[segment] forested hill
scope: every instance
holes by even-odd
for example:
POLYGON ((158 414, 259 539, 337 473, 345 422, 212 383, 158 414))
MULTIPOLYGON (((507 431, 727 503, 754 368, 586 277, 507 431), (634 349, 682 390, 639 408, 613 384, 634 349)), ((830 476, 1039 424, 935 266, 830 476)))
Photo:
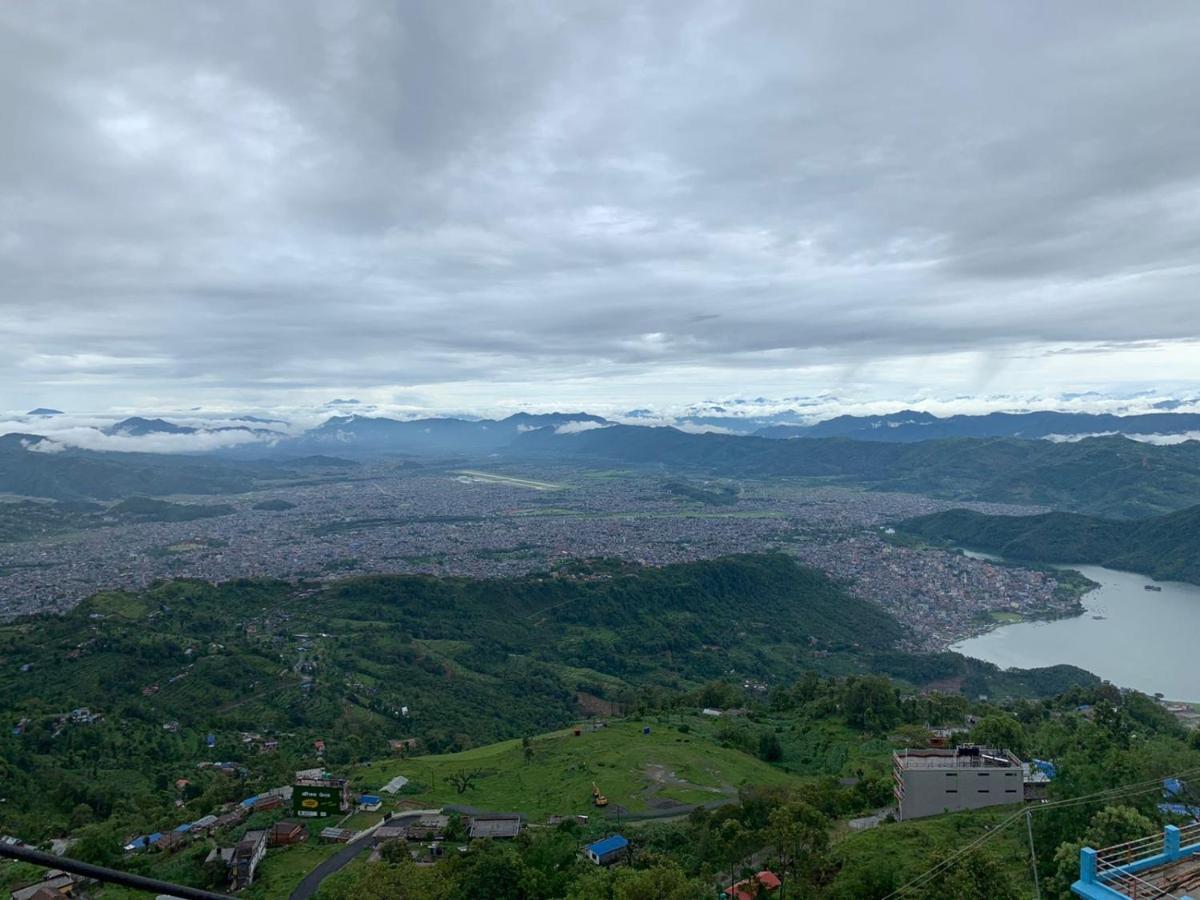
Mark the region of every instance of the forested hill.
POLYGON ((381 575, 304 588, 273 581, 239 581, 216 586, 188 581, 169 582, 140 593, 101 593, 63 616, 33 617, 0 627, 0 686, 13 714, 90 706, 144 722, 174 721, 213 730, 235 722, 245 728, 333 727, 343 707, 356 708, 369 720, 382 712, 380 739, 397 726, 385 711, 407 706, 415 712, 406 724, 428 738, 481 742, 563 724, 576 714, 575 690, 611 698, 642 686, 679 687, 730 674, 765 679, 809 665, 851 670, 872 654, 890 651, 906 630, 880 607, 851 596, 838 584, 784 556, 744 556, 654 569, 607 562, 573 563, 555 573, 500 580, 381 575), (313 676, 315 686, 300 690, 305 673, 313 676))
POLYGON ((1158 579, 1188 581, 1200 585, 1200 505, 1171 514, 1131 522, 1060 512, 1028 517, 991 516, 960 508, 900 522, 899 530, 930 540, 958 544, 1018 560, 1057 563, 1091 563, 1146 574, 1158 579))
POLYGON ((289 481, 323 468, 343 473, 357 464, 333 457, 285 457, 268 461, 231 460, 209 456, 160 453, 108 452, 71 448, 36 435, 9 434, 0 436, 0 493, 68 501, 93 500, 118 500, 133 496, 161 496, 177 494, 237 494, 274 481, 289 481))
POLYGON ((1161 447, 1116 436, 1065 443, 1038 440, 965 438, 914 443, 867 442, 839 438, 792 440, 713 434, 689 434, 670 428, 615 426, 568 434, 555 434, 548 430, 526 433, 513 444, 513 453, 540 453, 634 464, 658 464, 669 467, 693 467, 721 474, 749 477, 782 475, 839 478, 876 489, 909 491, 953 499, 1036 504, 1098 515, 1134 518, 1174 511, 1200 502, 1200 441, 1161 447))
POLYGON ((328 742, 327 763, 339 766, 388 754, 389 739, 417 738, 429 752, 451 751, 568 725, 584 714, 632 708, 648 699, 693 690, 715 679, 777 686, 810 669, 830 674, 889 673, 917 685, 956 679, 969 696, 1044 696, 1097 679, 1071 667, 1010 673, 954 654, 914 655, 894 649, 906 630, 889 614, 786 556, 741 556, 653 569, 606 561, 574 562, 553 573, 503 580, 398 576, 353 579, 325 586, 246 580, 216 585, 190 581, 166 582, 139 593, 111 592, 97 595, 62 616, 31 617, 0 626, 0 690, 9 719, 0 737, 0 765, 10 812, 28 814, 8 830, 45 831, 81 803, 106 817, 123 798, 149 803, 174 800, 165 787, 204 760, 258 760, 254 740, 276 738, 280 770, 311 764, 313 740, 328 742))

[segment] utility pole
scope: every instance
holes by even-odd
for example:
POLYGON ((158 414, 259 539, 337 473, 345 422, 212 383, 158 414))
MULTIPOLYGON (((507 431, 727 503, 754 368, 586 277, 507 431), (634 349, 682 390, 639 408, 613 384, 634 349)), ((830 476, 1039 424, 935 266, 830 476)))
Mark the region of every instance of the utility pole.
POLYGON ((1037 865, 1036 854, 1031 822, 1031 811, 1027 809, 1026 814, 1027 833, 1029 840, 1031 855, 1031 865, 1035 887, 1035 896, 1036 900, 1041 900, 1040 887, 1037 865))

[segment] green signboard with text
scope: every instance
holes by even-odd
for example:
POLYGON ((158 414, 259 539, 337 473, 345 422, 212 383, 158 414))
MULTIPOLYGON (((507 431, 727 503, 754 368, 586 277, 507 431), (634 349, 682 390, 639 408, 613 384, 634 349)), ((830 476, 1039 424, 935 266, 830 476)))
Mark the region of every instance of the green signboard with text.
POLYGON ((342 792, 340 788, 329 786, 294 785, 292 798, 294 815, 301 817, 325 817, 337 815, 341 813, 342 792))

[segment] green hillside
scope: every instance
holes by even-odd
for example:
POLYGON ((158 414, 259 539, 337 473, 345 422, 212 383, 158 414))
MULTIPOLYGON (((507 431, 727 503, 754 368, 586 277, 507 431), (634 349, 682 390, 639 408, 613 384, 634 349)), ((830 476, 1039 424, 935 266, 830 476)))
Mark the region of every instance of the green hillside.
POLYGON ((742 557, 652 570, 607 563, 577 564, 558 573, 503 581, 394 577, 355 579, 323 587, 246 580, 217 585, 169 582, 140 593, 112 592, 97 595, 63 616, 31 618, 0 626, 0 687, 12 727, 22 722, 23 734, 0 736, 0 764, 9 779, 7 812, 24 811, 40 832, 80 803, 101 815, 110 815, 125 796, 152 796, 201 761, 245 757, 242 732, 278 736, 282 756, 307 758, 314 739, 327 739, 331 764, 384 755, 388 739, 418 737, 427 751, 452 751, 565 726, 587 708, 632 707, 647 690, 684 690, 720 676, 769 679, 807 665, 850 672, 863 666, 864 655, 889 649, 904 631, 891 617, 821 576, 780 557, 742 557), (84 726, 63 719, 80 706, 103 718, 84 726), (209 732, 217 739, 211 752, 202 745, 209 732), (40 790, 48 777, 56 784, 53 792, 40 790))
POLYGON ((1161 580, 1178 580, 1200 584, 1200 505, 1174 513, 1130 522, 1066 513, 1021 517, 991 516, 968 510, 951 510, 905 521, 897 526, 902 532, 940 543, 958 544, 1016 560, 1049 563, 1088 563, 1142 573, 1161 580))
MULTIPOLYGON (((970 844, 975 848, 912 896, 933 900, 1024 900, 1033 894, 1028 831, 1033 832, 1042 897, 1062 897, 1078 870, 1078 840, 1099 845, 1149 835, 1161 826, 1158 791, 1113 792, 1057 808, 1032 803, 1028 826, 1018 804, 896 823, 884 814, 864 830, 860 819, 892 801, 891 751, 928 743, 927 724, 957 727, 961 739, 996 742, 1057 763, 1058 775, 1048 788, 1051 799, 1064 800, 1119 786, 1156 781, 1169 773, 1195 769, 1200 752, 1175 720, 1150 699, 1106 686, 1073 690, 1053 700, 1000 707, 937 694, 916 697, 881 679, 822 679, 806 676, 766 700, 749 698, 743 716, 714 718, 699 713, 702 694, 680 695, 639 717, 611 721, 607 727, 538 735, 453 754, 400 758, 350 769, 353 785, 376 788, 399 773, 412 779, 397 797, 386 797, 383 811, 353 815, 352 827, 369 825, 387 811, 444 806, 451 814, 449 846, 464 846, 430 867, 413 867, 407 847, 384 849, 377 862, 361 857, 321 884, 319 897, 331 900, 420 896, 456 900, 483 897, 541 900, 611 898, 692 900, 764 865, 790 878, 789 894, 826 900, 880 900, 970 844), (470 842, 453 815, 456 809, 522 812, 529 825, 517 841, 470 842), (627 836, 633 848, 626 865, 601 870, 580 860, 580 847, 615 831, 627 836), (588 820, 548 826, 548 816, 581 812, 588 820), (590 801, 593 781, 610 799, 608 807, 598 810, 590 801), (873 712, 870 726, 855 718, 865 699, 873 712), (452 782, 458 772, 475 776, 461 793, 452 782)), ((305 874, 335 851, 312 842, 268 851, 260 880, 246 895, 267 900, 288 896, 305 874)), ((211 842, 205 840, 176 855, 151 854, 124 861, 138 870, 202 885, 209 876, 200 863, 211 842)), ((287 813, 255 813, 252 827, 263 827, 287 813)))
POLYGON ((0 736, 0 769, 9 803, 0 809, 0 827, 35 834, 51 833, 75 815, 110 817, 135 803, 146 818, 167 811, 175 796, 165 787, 186 776, 199 792, 224 790, 221 776, 195 769, 198 763, 230 759, 266 778, 272 770, 315 764, 313 741, 326 741, 325 763, 336 766, 390 756, 389 740, 417 738, 423 753, 451 753, 568 726, 587 715, 639 710, 717 680, 778 685, 809 669, 837 676, 878 670, 917 684, 956 678, 974 696, 1043 696, 1096 678, 1075 668, 1010 673, 952 654, 914 655, 894 649, 905 630, 882 609, 848 595, 843 587, 783 556, 743 556, 661 568, 643 568, 605 561, 572 564, 557 572, 506 580, 372 577, 319 585, 244 580, 215 585, 186 581, 164 583, 142 592, 105 592, 63 615, 27 618, 0 626, 0 688, 9 718, 0 736), (278 752, 261 758, 256 748, 266 739, 278 741, 278 752), (99 719, 77 722, 69 714, 80 707, 99 719))
POLYGON ((610 800, 611 812, 638 815, 688 812, 692 805, 731 801, 741 786, 793 783, 797 779, 743 751, 719 745, 697 728, 681 733, 676 727, 635 721, 613 723, 595 730, 587 724, 578 737, 571 728, 525 740, 513 740, 457 753, 382 762, 357 770, 353 783, 365 790, 378 789, 399 774, 413 782, 404 795, 424 806, 463 804, 489 809, 520 812, 538 819, 554 814, 596 814, 591 792, 594 782, 610 800), (469 789, 460 793, 448 778, 460 772, 479 773, 469 789))
POLYGON ((108 510, 108 514, 126 520, 138 522, 183 522, 234 514, 235 508, 227 504, 195 504, 177 503, 140 496, 134 496, 116 504, 108 510))
POLYGON ((70 448, 38 436, 11 433, 0 435, 0 493, 67 501, 92 500, 118 500, 132 496, 167 496, 181 494, 238 494, 282 480, 291 481, 299 477, 314 477, 320 469, 332 470, 328 474, 344 477, 356 464, 339 458, 318 456, 264 461, 238 460, 196 455, 126 452, 106 452, 70 448))

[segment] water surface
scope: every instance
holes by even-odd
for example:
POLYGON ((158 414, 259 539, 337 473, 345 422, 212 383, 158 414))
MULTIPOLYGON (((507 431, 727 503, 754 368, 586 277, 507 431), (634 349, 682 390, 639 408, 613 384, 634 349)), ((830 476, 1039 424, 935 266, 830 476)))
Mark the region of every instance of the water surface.
MULTIPOLYGON (((957 643, 950 649, 1000 666, 1027 668, 1069 664, 1084 668, 1113 683, 1152 694, 1157 691, 1174 700, 1200 701, 1200 587, 1179 582, 1155 582, 1146 576, 1089 565, 1060 566, 1078 571, 1101 586, 1082 597, 1084 615, 1050 622, 1025 622, 1003 626, 983 635, 957 643), (1160 592, 1144 590, 1148 583, 1162 588, 1160 592)), ((995 560, 994 556, 971 552, 970 556, 995 560)))

